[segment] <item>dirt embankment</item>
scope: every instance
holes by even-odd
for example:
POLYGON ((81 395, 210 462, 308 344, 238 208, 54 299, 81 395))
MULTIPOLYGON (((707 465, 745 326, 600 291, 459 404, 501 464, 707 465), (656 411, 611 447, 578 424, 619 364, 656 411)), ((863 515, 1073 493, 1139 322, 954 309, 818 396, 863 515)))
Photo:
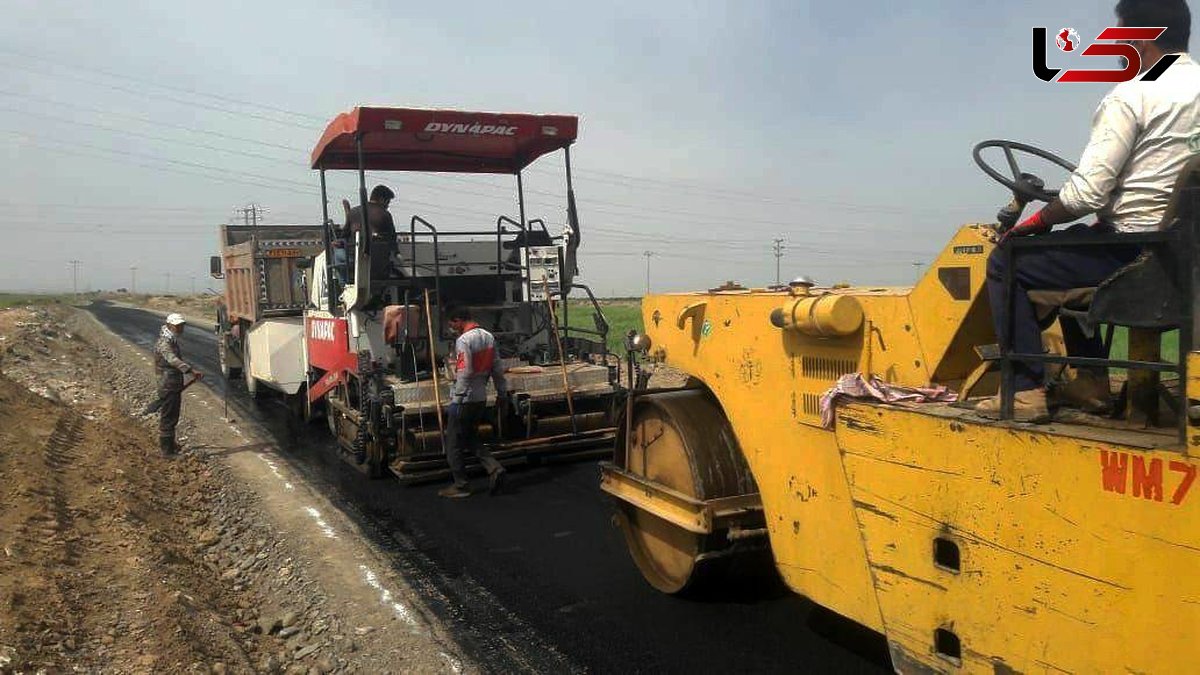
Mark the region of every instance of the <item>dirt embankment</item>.
MULTIPOLYGON (((238 481, 220 455, 189 452, 170 462, 159 456, 151 419, 133 417, 125 410, 143 405, 149 393, 143 383, 132 397, 129 364, 122 365, 106 347, 94 345, 71 333, 68 309, 14 308, 0 311, 0 504, 0 672, 222 673, 227 672, 382 672, 398 662, 386 640, 360 618, 329 607, 327 589, 309 571, 313 553, 285 537, 279 525, 264 515, 257 492, 238 481)), ((407 664, 427 673, 455 663, 435 648, 425 660, 407 664)), ((181 425, 182 438, 197 431, 191 421, 181 425)))

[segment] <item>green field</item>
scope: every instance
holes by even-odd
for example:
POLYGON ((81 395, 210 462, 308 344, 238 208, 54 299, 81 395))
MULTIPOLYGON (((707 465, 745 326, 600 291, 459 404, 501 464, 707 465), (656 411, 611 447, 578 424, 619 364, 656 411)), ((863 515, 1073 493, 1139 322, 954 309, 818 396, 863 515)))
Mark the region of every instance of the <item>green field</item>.
MULTIPOLYGON (((1179 331, 1171 331, 1163 334, 1161 356, 1161 360, 1174 363, 1178 361, 1179 355, 1179 331)), ((1128 332, 1126 328, 1119 327, 1114 331, 1112 347, 1110 351, 1110 359, 1126 359, 1128 355, 1128 332)))
MULTIPOLYGON (((641 332, 643 328, 641 316, 640 299, 621 299, 617 300, 599 300, 600 307, 609 326, 608 341, 608 352, 620 355, 624 354, 624 337, 630 329, 641 332)), ((572 299, 568 310, 569 326, 578 328, 595 329, 592 321, 593 309, 590 302, 572 299)))

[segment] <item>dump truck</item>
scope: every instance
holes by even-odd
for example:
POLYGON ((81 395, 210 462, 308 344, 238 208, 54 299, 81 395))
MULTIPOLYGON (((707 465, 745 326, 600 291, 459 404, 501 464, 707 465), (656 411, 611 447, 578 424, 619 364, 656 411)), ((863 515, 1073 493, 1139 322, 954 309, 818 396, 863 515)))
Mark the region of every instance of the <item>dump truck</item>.
MULTIPOLYGON (((1200 242, 1200 162, 1193 160, 1178 181, 1166 218, 1157 232, 1076 238, 1016 238, 998 254, 1020 256, 1039 246, 1091 246, 1137 241, 1145 253, 1095 289, 1069 289, 1056 315, 1095 330, 1114 325, 1128 331, 1129 357, 1099 361, 1066 356, 1056 348, 1040 354, 1016 353, 995 335, 984 280, 998 232, 1012 226, 1026 201, 1054 198, 1036 177, 1019 171, 1016 151, 1049 152, 1000 140, 980 145, 975 159, 1015 195, 996 223, 963 225, 912 288, 820 286, 802 278, 788 287, 649 295, 642 302, 645 333, 634 341, 645 357, 683 371, 689 382, 683 388, 635 391, 625 400, 614 459, 602 467, 602 489, 612 497, 631 556, 647 582, 665 593, 703 593, 705 584, 728 583, 729 561, 766 552, 788 588, 886 637, 894 669, 903 673, 1191 672, 1200 655, 1193 631, 1200 617, 1200 503, 1193 486, 1197 471, 1200 354, 1193 343, 1200 242), (1055 364, 1067 378, 1077 366, 1123 368, 1128 372, 1113 418, 1059 410, 1049 425, 1012 422, 1013 364, 1019 361, 1055 364), (837 397, 836 383, 869 382, 877 389, 940 385, 957 391, 959 402, 911 402, 837 397), (999 391, 1004 402, 999 422, 975 415, 974 402, 999 391), (1178 335, 1178 360, 1164 360, 1159 344, 1168 331, 1178 335), (998 147, 1013 174, 992 168, 985 159, 998 147)), ((1009 278, 1008 294, 1021 292, 1009 278)))
MULTIPOLYGON (((332 119, 311 153, 311 166, 319 175, 322 198, 322 243, 308 270, 309 306, 303 315, 306 411, 323 414, 345 457, 371 476, 390 473, 409 483, 448 476, 442 441, 452 379, 454 338, 443 319, 448 307, 464 307, 495 336, 509 390, 503 401, 489 388, 488 419, 481 432, 502 464, 611 455, 619 357, 607 351, 608 324, 594 295, 578 276, 577 254, 582 238, 572 179, 570 149, 578 134, 576 116, 359 106, 332 119), (352 199, 361 214, 369 214, 366 171, 386 182, 384 171, 504 175, 514 177, 514 211, 464 226, 446 225, 427 213, 400 217, 392 241, 352 226, 352 199), (562 153, 565 201, 560 212, 533 217, 527 213, 523 173, 534 160, 551 153, 562 153), (348 172, 359 188, 338 210, 326 177, 330 172, 348 172)), ((406 208, 402 192, 390 210, 406 208)))
POLYGON ((219 255, 210 257, 210 273, 215 278, 224 280, 224 291, 218 303, 215 329, 221 374, 227 378, 242 377, 247 393, 255 399, 264 388, 279 391, 297 405, 309 378, 304 351, 304 314, 308 299, 304 271, 323 248, 322 228, 318 225, 222 225, 219 229, 219 255))

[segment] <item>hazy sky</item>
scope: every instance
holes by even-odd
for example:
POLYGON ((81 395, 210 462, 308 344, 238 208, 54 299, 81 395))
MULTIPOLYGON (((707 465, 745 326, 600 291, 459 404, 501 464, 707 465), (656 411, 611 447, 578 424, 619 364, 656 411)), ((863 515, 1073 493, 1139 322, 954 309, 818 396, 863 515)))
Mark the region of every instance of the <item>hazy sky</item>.
MULTIPOLYGON (((79 260, 80 289, 127 287, 135 264, 139 290, 182 290, 211 287, 206 258, 216 251, 216 229, 239 205, 261 203, 268 222, 320 222, 318 176, 307 168, 308 154, 328 119, 358 104, 580 114, 580 138, 572 152, 584 239, 579 262, 585 279, 600 295, 642 293, 649 249, 654 290, 704 289, 729 279, 760 285, 774 280, 771 238, 786 238, 783 277, 806 273, 821 282, 908 284, 962 222, 989 221, 1006 197, 970 160, 973 142, 998 137, 1023 140, 1077 159, 1105 85, 1044 84, 1030 72, 1031 26, 1075 27, 1086 42, 1111 23, 1113 0, 1068 2, 934 0, 846 2, 313 2, 95 3, 0 0, 0 143, 4 160, 0 196, 0 229, 11 253, 0 269, 0 289, 70 289, 69 260, 79 260)), ((399 223, 418 213, 442 228, 489 228, 500 213, 516 215, 512 178, 395 174, 380 177, 398 192, 391 208, 399 223)), ((563 222, 561 162, 554 157, 541 160, 529 174, 530 216, 563 222)), ((334 202, 352 194, 350 181, 334 182, 334 202)), ((1071 66, 1071 57, 1052 51, 1053 64, 1071 66)))

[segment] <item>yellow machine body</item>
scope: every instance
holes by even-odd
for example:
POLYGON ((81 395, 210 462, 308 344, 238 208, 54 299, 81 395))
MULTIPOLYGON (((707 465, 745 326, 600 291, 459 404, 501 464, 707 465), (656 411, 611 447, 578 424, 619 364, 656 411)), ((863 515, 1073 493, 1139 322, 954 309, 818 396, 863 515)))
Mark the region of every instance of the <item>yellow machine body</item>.
MULTIPOLYGON (((839 405, 833 429, 821 424, 821 397, 844 373, 874 374, 893 384, 961 386, 981 362, 973 347, 994 341, 984 283, 987 256, 993 248, 985 226, 969 225, 959 230, 919 283, 911 289, 861 288, 720 291, 647 296, 642 308, 653 357, 690 375, 724 415, 757 489, 763 526, 775 565, 790 589, 885 635, 898 672, 1190 672, 1200 656, 1200 644, 1191 634, 1200 616, 1200 499, 1192 488, 1198 463, 1173 429, 1133 431, 1064 424, 1036 426, 984 421, 968 410, 943 404, 901 405, 858 401, 839 405)), ((678 479, 665 488, 656 476, 678 474, 679 468, 653 467, 654 425, 639 418, 629 425, 613 470, 605 470, 604 487, 627 510, 681 524, 702 535, 740 499, 723 493, 720 512, 678 479)), ((681 585, 652 583, 672 592, 681 585)))

